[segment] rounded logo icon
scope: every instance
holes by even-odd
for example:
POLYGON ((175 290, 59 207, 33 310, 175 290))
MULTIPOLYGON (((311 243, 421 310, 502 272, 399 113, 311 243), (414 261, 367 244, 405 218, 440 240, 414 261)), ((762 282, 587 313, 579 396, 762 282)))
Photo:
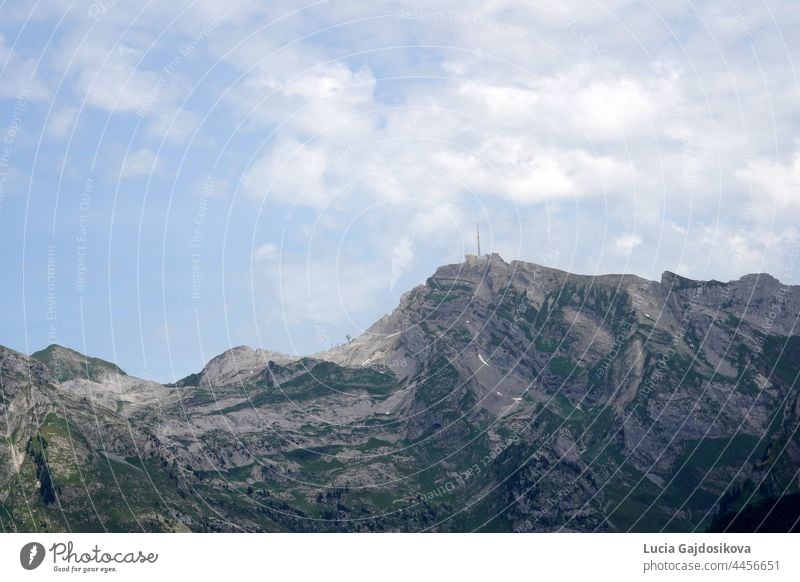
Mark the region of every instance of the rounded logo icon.
POLYGON ((24 545, 20 552, 20 562, 23 568, 27 570, 33 570, 40 566, 45 557, 45 549, 43 545, 37 542, 31 542, 24 545))

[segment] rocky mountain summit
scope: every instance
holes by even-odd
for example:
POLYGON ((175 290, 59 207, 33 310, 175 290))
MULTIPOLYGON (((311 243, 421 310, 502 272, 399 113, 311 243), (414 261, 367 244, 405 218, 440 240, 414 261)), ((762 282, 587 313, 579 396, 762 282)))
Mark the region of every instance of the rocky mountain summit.
POLYGON ((425 283, 404 294, 398 307, 353 341, 323 353, 301 358, 237 346, 211 360, 202 370, 168 386, 128 376, 115 365, 55 345, 29 356, 0 347, 0 527, 6 531, 631 531, 785 531, 797 527, 800 458, 798 380, 800 373, 800 290, 761 273, 730 282, 694 281, 666 271, 658 283, 630 275, 583 276, 493 255, 439 268, 425 283))

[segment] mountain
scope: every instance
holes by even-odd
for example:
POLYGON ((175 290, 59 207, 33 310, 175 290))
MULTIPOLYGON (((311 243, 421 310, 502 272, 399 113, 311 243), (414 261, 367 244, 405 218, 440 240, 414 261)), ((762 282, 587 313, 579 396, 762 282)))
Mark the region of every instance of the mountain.
POLYGON ((85 379, 97 382, 101 382, 104 378, 117 375, 126 375, 119 367, 112 363, 96 358, 88 357, 74 350, 53 344, 44 349, 32 354, 31 358, 44 362, 59 381, 65 381, 79 379, 85 379))
POLYGON ((440 268, 424 283, 402 296, 399 306, 352 342, 305 358, 238 346, 214 358, 202 370, 168 386, 134 378, 112 365, 54 345, 30 357, 0 347, 3 396, 0 407, 0 526, 6 531, 699 531, 707 530, 785 531, 799 528, 800 390, 800 289, 760 273, 729 282, 694 281, 666 271, 658 283, 630 275, 583 276, 491 255, 440 268))

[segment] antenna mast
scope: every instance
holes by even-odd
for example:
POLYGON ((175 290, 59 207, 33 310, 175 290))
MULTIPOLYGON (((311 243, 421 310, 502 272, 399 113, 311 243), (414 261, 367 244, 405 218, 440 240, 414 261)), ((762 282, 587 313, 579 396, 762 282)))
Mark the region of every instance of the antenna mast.
POLYGON ((481 256, 480 245, 480 240, 479 223, 476 223, 477 243, 477 256, 479 257, 481 256))

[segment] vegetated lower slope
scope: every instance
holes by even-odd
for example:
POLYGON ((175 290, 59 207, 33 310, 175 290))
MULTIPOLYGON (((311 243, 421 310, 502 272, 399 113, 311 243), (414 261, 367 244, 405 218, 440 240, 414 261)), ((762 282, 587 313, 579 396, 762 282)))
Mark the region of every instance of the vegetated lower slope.
POLYGON ((325 353, 302 359, 239 346, 213 359, 203 370, 167 387, 127 376, 116 366, 53 346, 30 357, 4 349, 0 416, 0 525, 4 530, 221 531, 618 531, 787 530, 796 527, 798 476, 800 338, 797 334, 800 292, 766 275, 750 275, 729 283, 694 281, 666 272, 659 283, 629 275, 581 276, 493 255, 483 262, 442 266, 427 282, 404 295, 398 308, 352 342, 325 353))

